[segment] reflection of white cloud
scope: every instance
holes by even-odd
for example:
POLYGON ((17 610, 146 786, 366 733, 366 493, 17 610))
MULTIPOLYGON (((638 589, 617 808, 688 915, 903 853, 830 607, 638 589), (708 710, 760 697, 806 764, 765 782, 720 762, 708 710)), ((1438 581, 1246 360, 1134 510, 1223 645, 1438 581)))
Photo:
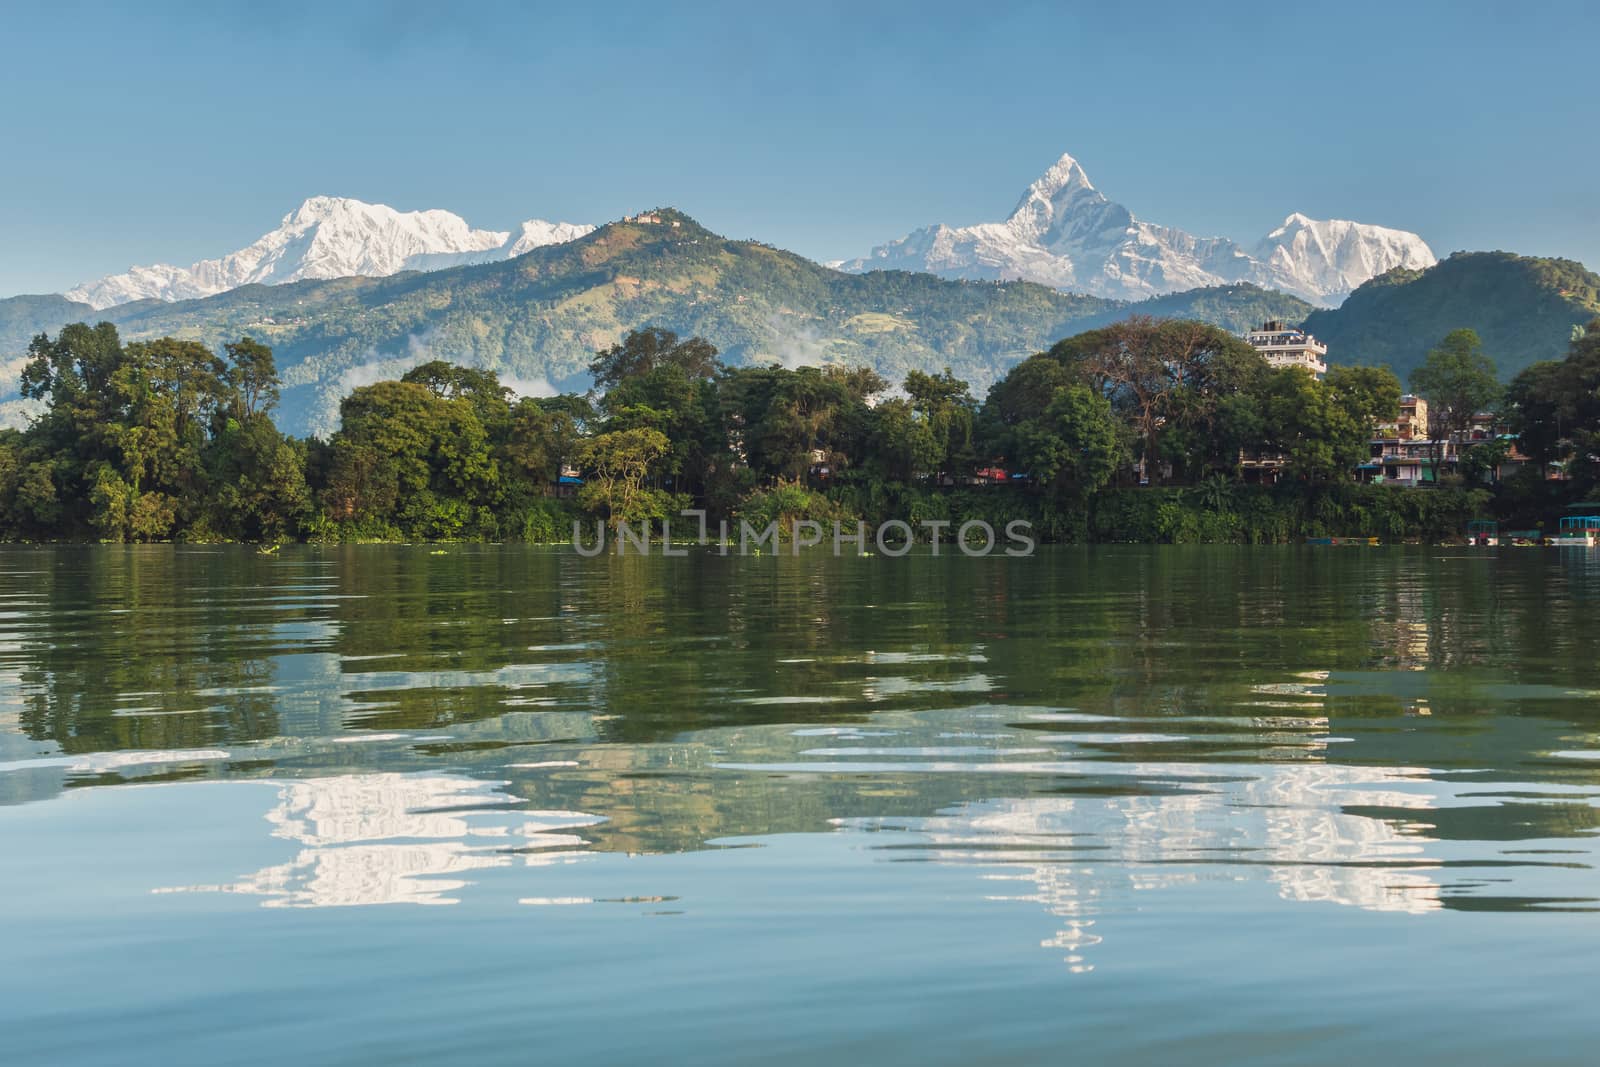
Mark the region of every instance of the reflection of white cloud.
MULTIPOLYGON (((14 640, 0 640, 0 755, 8 754, 14 740, 22 738, 25 734, 19 725, 24 705, 23 698, 24 690, 21 672, 21 644, 14 640)), ((24 616, 22 611, 0 611, 0 625, 8 628, 11 621, 24 616)), ((30 749, 37 750, 37 745, 31 745, 30 749)))
POLYGON ((989 660, 981 651, 971 651, 960 653, 930 652, 903 652, 870 650, 860 655, 832 657, 830 662, 847 663, 864 663, 878 665, 913 665, 927 663, 958 662, 983 663, 989 660))
POLYGON ((1315 763, 1281 765, 1270 775, 1246 785, 1241 803, 1262 805, 1264 858, 1282 860, 1286 865, 1271 867, 1271 877, 1283 899, 1332 902, 1371 910, 1419 913, 1440 908, 1439 886, 1416 871, 1417 865, 1432 866, 1423 854, 1422 839, 1402 833, 1387 821, 1344 812, 1346 805, 1418 810, 1432 808, 1431 796, 1384 787, 1384 780, 1397 783, 1426 773, 1417 768, 1372 769, 1315 763))
POLYGON ((290 863, 267 867, 232 884, 187 887, 183 890, 245 893, 267 896, 266 907, 316 907, 391 903, 444 904, 457 902, 450 894, 472 883, 468 879, 445 877, 484 868, 510 866, 520 855, 528 866, 569 860, 588 843, 570 830, 604 821, 598 816, 566 811, 523 811, 512 807, 518 799, 498 791, 500 783, 455 776, 417 776, 381 773, 300 780, 281 784, 278 804, 265 816, 274 836, 306 845, 290 863))
POLYGON ((487 789, 487 784, 473 779, 380 773, 287 782, 280 788, 280 803, 266 815, 275 835, 317 847, 396 838, 464 838, 480 831, 468 821, 466 812, 430 810, 446 806, 512 804, 516 798, 487 789))

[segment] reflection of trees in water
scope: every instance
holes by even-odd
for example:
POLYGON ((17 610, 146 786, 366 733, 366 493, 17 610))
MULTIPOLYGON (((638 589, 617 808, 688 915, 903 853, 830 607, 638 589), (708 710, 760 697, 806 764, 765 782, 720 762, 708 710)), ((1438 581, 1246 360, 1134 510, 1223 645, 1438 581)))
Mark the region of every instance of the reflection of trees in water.
POLYGON ((0 597, 19 608, 19 618, 8 627, 11 638, 1 655, 18 680, 21 727, 31 739, 54 741, 63 751, 80 753, 114 749, 194 748, 226 741, 270 737, 278 732, 272 656, 308 639, 293 632, 298 625, 314 629, 323 609, 298 575, 269 570, 269 562, 235 550, 175 549, 164 545, 41 549, 7 552, 7 572, 0 576, 0 597))
POLYGON ((981 650, 991 684, 982 695, 936 688, 962 679, 960 665, 930 660, 916 674, 918 700, 945 707, 990 698, 1152 715, 1230 704, 1253 669, 1316 668, 1335 671, 1485 665, 1512 678, 1534 663, 1541 681, 1593 684, 1597 631, 1581 623, 1593 598, 1559 596, 1600 585, 1551 554, 1506 552, 1491 558, 1436 559, 1433 551, 1320 553, 1266 548, 1183 551, 1063 550, 1024 560, 768 558, 583 559, 556 550, 458 547, 436 557, 417 549, 367 546, 264 557, 233 548, 176 550, 154 546, 134 549, 53 549, 27 553, 39 565, 0 575, 5 592, 26 609, 0 665, 19 680, 18 722, 27 735, 77 751, 246 741, 304 728, 441 729, 530 706, 604 714, 603 737, 622 742, 665 740, 689 730, 754 722, 858 722, 898 700, 899 672, 877 694, 863 690, 864 652, 981 650), (296 660, 337 656, 340 692, 307 711, 325 677, 296 660))
MULTIPOLYGON (((1588 835, 1595 825, 1585 801, 1527 801, 1513 819, 1500 801, 1421 813, 1379 783, 1401 773, 1486 772, 1486 780, 1594 784, 1600 765, 1547 757, 1584 727, 1586 702, 1563 692, 1598 688, 1600 562, 1534 551, 1451 558, 1443 550, 1061 549, 1023 560, 795 558, 582 559, 566 551, 509 547, 286 549, 276 558, 245 550, 147 548, 9 550, 0 573, 0 681, 15 679, 0 709, 0 729, 77 754, 226 748, 231 757, 186 764, 183 773, 304 783, 386 776, 499 783, 538 809, 596 813, 608 821, 572 831, 595 849, 652 853, 701 848, 716 838, 938 819, 954 856, 967 838, 1048 850, 1033 864, 1009 855, 1065 918, 1062 948, 1089 946, 1094 900, 1183 879, 1265 874, 1287 899, 1408 907, 1440 897, 1406 870, 1409 844, 1588 835), (988 762, 1034 760, 1041 768, 1021 773, 946 753, 937 772, 895 755, 846 772, 804 766, 870 757, 809 755, 826 747, 986 748, 988 762), (1084 823, 1118 861, 1066 851, 1053 836, 1065 822, 1084 823), (1361 867, 1360 848, 1400 860, 1400 868, 1361 867), (402 734, 370 745, 333 740, 402 734), (1246 784, 1195 781, 1208 772, 1246 784)), ((455 836, 306 845, 299 857, 256 878, 283 900, 363 894, 408 899, 495 858, 469 825, 455 836)), ((22 801, 49 794, 42 779, 7 773, 0 797, 22 801)), ((160 768, 95 764, 96 780, 148 777, 160 768)))

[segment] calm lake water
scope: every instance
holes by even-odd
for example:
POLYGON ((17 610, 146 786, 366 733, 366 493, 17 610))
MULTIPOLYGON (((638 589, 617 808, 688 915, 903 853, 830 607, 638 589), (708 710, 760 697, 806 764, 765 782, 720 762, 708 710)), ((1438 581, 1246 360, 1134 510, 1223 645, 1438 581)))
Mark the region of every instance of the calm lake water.
POLYGON ((585 560, 564 549, 457 546, 314 548, 5 548, 0 553, 0 1051, 6 1063, 694 1062, 699 1063, 1594 1063, 1600 1035, 1600 805, 1600 554, 1580 550, 1389 548, 1046 548, 1030 559, 784 557, 585 560))

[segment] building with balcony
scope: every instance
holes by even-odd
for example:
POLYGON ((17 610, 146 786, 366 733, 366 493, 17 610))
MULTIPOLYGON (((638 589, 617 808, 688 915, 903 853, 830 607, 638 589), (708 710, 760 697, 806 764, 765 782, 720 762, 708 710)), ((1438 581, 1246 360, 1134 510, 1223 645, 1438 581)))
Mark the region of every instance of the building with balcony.
POLYGON ((1260 328, 1247 332, 1245 340, 1260 352, 1269 364, 1275 367, 1296 366, 1304 368, 1319 380, 1327 371, 1326 356, 1329 348, 1307 332, 1278 321, 1267 321, 1260 328))
MULTIPOLYGON (((1380 482, 1402 486, 1415 486, 1433 482, 1434 475, 1428 432, 1428 406, 1424 399, 1411 393, 1401 396, 1397 417, 1393 420, 1374 424, 1370 443, 1370 459, 1357 470, 1358 480, 1380 482)), ((1440 466, 1453 465, 1456 461, 1456 451, 1451 442, 1441 442, 1440 466)))
POLYGON ((1428 406, 1426 400, 1413 394, 1405 394, 1401 396, 1397 419, 1376 425, 1374 439, 1389 439, 1403 442, 1428 440, 1428 406))
MULTIPOLYGON (((1425 438, 1401 439, 1391 436, 1375 436, 1372 441, 1369 461, 1357 470, 1358 480, 1385 483, 1400 486, 1415 486, 1433 482, 1433 469, 1430 452, 1430 444, 1425 438)), ((1455 463, 1455 457, 1447 442, 1443 442, 1441 463, 1455 463)))

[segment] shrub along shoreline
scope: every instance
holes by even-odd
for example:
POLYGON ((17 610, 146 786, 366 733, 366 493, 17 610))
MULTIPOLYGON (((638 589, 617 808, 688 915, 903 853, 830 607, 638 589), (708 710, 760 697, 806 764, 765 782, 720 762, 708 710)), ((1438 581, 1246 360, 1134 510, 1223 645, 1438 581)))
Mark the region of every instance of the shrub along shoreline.
POLYGON ((1025 520, 1040 543, 1085 544, 1134 543, 1159 544, 1290 544, 1321 537, 1376 537, 1386 542, 1417 540, 1436 542, 1460 537, 1468 521, 1487 513, 1490 493, 1460 488, 1414 489, 1340 483, 1321 487, 1234 485, 1220 491, 1218 486, 1107 488, 1072 502, 1056 501, 1017 486, 945 488, 899 487, 868 495, 847 487, 808 493, 803 507, 796 496, 787 508, 762 507, 746 514, 752 527, 810 519, 829 527, 834 519, 863 520, 871 528, 893 519, 910 523, 923 542, 922 522, 942 522, 954 531, 967 521, 982 520, 998 531, 1014 520, 1025 520))
MULTIPOLYGON (((1385 544, 1405 541, 1435 543, 1460 538, 1467 522, 1488 513, 1489 492, 1457 488, 1419 489, 1350 485, 1306 491, 1298 487, 1238 486, 1224 501, 1202 500, 1197 488, 1147 487, 1103 490, 1074 505, 1063 506, 1013 486, 948 489, 911 488, 885 493, 859 511, 860 495, 849 490, 791 492, 788 507, 770 508, 759 501, 728 519, 735 538, 742 520, 758 531, 773 521, 787 532, 795 521, 815 520, 827 531, 836 520, 849 530, 860 520, 870 529, 894 519, 910 523, 920 544, 929 541, 923 522, 947 522, 945 538, 967 521, 982 520, 998 531, 1014 520, 1024 520, 1039 544, 1215 544, 1268 545, 1299 544, 1310 538, 1378 538, 1385 544)), ((345 544, 476 543, 571 544, 576 523, 588 539, 597 519, 571 499, 551 497, 526 510, 521 527, 500 536, 415 538, 391 527, 344 525, 308 528, 300 537, 274 539, 271 543, 345 544)), ((195 544, 259 544, 264 542, 209 536, 176 538, 176 542, 195 544)), ((101 538, 11 539, 10 543, 121 543, 101 538)), ((674 534, 693 528, 692 520, 674 521, 674 534)))

